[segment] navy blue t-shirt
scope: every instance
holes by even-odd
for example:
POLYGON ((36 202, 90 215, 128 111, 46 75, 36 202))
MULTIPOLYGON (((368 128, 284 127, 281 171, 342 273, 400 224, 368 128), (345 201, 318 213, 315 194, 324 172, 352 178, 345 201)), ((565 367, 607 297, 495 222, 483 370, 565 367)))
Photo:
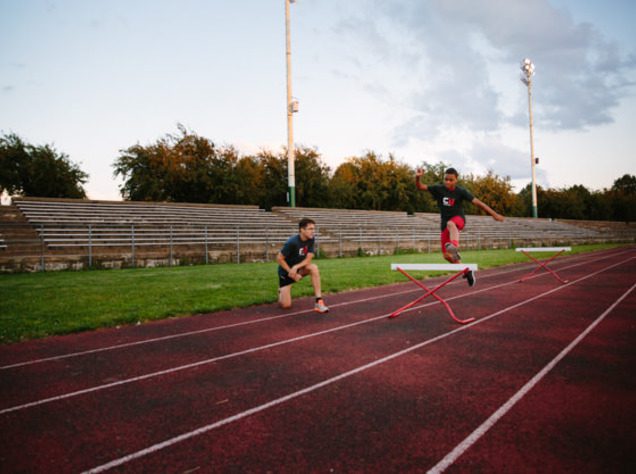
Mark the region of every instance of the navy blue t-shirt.
MULTIPOLYGON (((280 251, 284 258, 287 264, 291 267, 304 260, 309 253, 314 253, 314 245, 315 239, 310 239, 303 242, 298 234, 289 238, 280 251)), ((287 272, 279 266, 279 273, 287 274, 287 272)))
POLYGON ((436 201, 441 213, 441 230, 445 230, 448 220, 453 217, 459 216, 466 220, 462 204, 463 201, 472 202, 474 196, 466 189, 457 185, 454 190, 450 190, 443 184, 428 185, 428 190, 436 201))

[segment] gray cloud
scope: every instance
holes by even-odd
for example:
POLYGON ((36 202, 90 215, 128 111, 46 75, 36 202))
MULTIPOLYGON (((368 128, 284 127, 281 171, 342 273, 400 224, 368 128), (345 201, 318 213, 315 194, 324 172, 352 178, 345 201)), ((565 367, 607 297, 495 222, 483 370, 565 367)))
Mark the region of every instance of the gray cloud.
POLYGON ((442 0, 423 2, 411 0, 369 0, 359 15, 343 22, 336 28, 357 52, 359 74, 367 84, 379 80, 378 64, 395 74, 408 74, 407 89, 395 94, 395 101, 412 109, 411 117, 394 130, 394 143, 401 146, 411 138, 430 139, 447 127, 463 127, 475 132, 497 131, 505 124, 527 126, 527 103, 522 100, 511 109, 510 101, 505 105, 501 95, 524 87, 518 80, 520 59, 531 56, 538 70, 534 78, 533 100, 537 125, 549 130, 578 129, 613 122, 612 111, 631 90, 634 84, 632 77, 636 69, 636 59, 633 54, 623 54, 617 44, 605 38, 589 23, 575 23, 567 11, 556 9, 546 0, 512 0, 504 2, 465 0, 442 0), (510 71, 510 77, 501 77, 501 71, 510 71))
MULTIPOLYGON (((462 174, 474 172, 480 174, 485 171, 492 170, 501 177, 509 177, 513 180, 530 180, 531 166, 529 154, 502 144, 493 137, 485 141, 477 142, 465 154, 454 150, 445 150, 439 153, 440 160, 458 168, 462 174)), ((547 174, 540 165, 535 168, 538 182, 548 183, 547 174)))

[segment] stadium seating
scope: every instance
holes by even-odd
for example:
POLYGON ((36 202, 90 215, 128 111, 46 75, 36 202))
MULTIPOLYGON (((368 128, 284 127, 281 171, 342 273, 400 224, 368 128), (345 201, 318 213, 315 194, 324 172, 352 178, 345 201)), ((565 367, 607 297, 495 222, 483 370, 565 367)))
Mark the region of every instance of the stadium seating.
MULTIPOLYGON (((323 254, 329 256, 393 253, 397 250, 437 252, 440 232, 438 213, 416 213, 339 209, 274 207, 270 213, 255 206, 235 205, 73 200, 69 199, 17 198, 12 206, 0 206, 0 271, 102 267, 169 265, 212 262, 271 261, 286 239, 297 232, 297 222, 305 216, 317 222, 317 248, 323 254)), ((477 248, 512 247, 516 245, 550 245, 605 241, 632 241, 636 239, 636 227, 621 223, 585 221, 557 221, 548 219, 508 218, 501 224, 489 216, 469 215, 462 236, 462 248, 477 248)))
POLYGON ((257 243, 269 240, 278 241, 294 231, 293 224, 284 219, 275 217, 255 206, 208 205, 161 203, 87 201, 77 200, 51 200, 15 199, 15 205, 37 230, 40 236, 50 248, 94 246, 131 246, 133 242, 137 246, 176 245, 219 244, 257 243))
POLYGON ((273 207, 272 212, 286 216, 296 221, 303 217, 309 217, 316 221, 321 232, 330 236, 332 240, 357 242, 362 245, 366 242, 386 242, 390 243, 401 242, 406 246, 410 243, 439 237, 438 225, 432 221, 402 212, 335 209, 319 208, 299 208, 273 207))

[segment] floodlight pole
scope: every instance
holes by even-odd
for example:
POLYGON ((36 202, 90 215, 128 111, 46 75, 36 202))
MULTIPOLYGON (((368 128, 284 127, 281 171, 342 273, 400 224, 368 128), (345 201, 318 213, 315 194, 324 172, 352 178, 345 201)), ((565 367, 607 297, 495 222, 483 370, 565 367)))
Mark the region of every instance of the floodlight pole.
POLYGON ((538 218, 537 190, 536 187, 536 169, 535 171, 536 161, 534 151, 533 128, 532 99, 532 77, 534 73, 534 64, 527 58, 522 61, 521 68, 523 75, 521 79, 527 86, 528 92, 529 127, 530 141, 531 175, 532 173, 532 213, 534 218, 538 218))
POLYGON ((294 107, 292 95, 291 58, 290 20, 290 3, 294 3, 296 0, 285 0, 286 45, 286 62, 287 84, 287 98, 286 98, 288 143, 287 144, 288 172, 288 198, 290 207, 295 207, 295 154, 293 138, 293 119, 294 107))

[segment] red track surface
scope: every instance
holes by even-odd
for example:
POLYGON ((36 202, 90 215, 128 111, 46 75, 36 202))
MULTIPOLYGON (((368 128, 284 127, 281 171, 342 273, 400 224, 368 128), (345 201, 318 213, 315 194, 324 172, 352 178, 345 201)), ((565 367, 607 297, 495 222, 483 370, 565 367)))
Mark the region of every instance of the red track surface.
POLYGON ((5 472, 79 472, 95 469, 122 472, 425 472, 431 469, 458 472, 636 472, 635 434, 636 416, 636 250, 626 248, 562 258, 550 265, 570 282, 563 286, 545 271, 522 283, 515 282, 533 267, 531 263, 479 272, 478 286, 469 289, 462 280, 442 289, 459 318, 476 317, 476 322, 466 326, 455 325, 439 302, 426 302, 390 321, 386 316, 422 291, 409 283, 329 296, 330 314, 313 314, 310 299, 296 301, 294 311, 285 313, 272 305, 48 339, 0 347, 0 471, 5 472))

